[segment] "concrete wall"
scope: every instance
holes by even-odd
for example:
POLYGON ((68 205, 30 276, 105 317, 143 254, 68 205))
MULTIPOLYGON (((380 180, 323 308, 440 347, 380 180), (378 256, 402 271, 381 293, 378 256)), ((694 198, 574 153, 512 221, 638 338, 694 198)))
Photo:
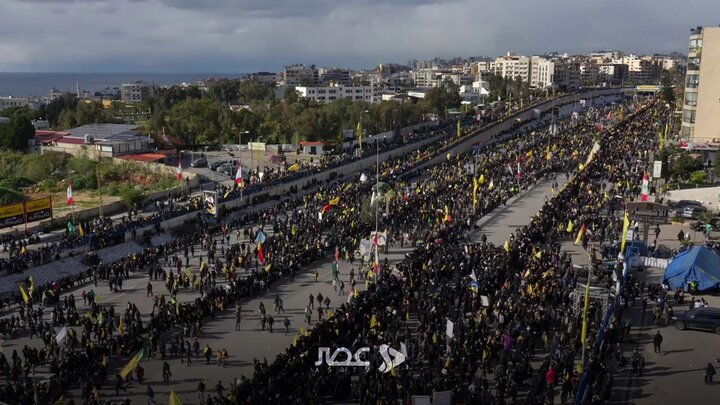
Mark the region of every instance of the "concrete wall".
POLYGON ((524 122, 537 116, 536 109, 543 113, 550 110, 555 106, 560 106, 574 103, 576 99, 589 99, 616 94, 623 94, 625 89, 603 89, 583 93, 579 96, 572 94, 558 98, 554 101, 549 101, 518 112, 510 116, 503 121, 487 129, 478 131, 453 146, 442 148, 437 156, 411 170, 412 171, 420 170, 426 167, 440 162, 446 159, 446 153, 452 151, 454 155, 468 152, 472 150, 472 145, 477 142, 486 143, 490 141, 492 137, 509 128, 515 123, 518 118, 524 122))
POLYGON ((667 199, 671 201, 688 200, 695 200, 701 202, 705 207, 714 212, 720 212, 720 187, 708 187, 706 188, 701 188, 677 190, 672 190, 667 192, 667 199))

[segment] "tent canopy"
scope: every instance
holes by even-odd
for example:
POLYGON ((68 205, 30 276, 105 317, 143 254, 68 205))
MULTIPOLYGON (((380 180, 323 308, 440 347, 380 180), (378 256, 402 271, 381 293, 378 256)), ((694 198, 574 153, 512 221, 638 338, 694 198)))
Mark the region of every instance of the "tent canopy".
POLYGON ((666 269, 664 276, 664 282, 667 282, 672 289, 682 288, 687 289, 689 283, 694 281, 698 283, 698 291, 705 291, 717 287, 720 283, 720 257, 704 246, 698 246, 676 255, 666 269))

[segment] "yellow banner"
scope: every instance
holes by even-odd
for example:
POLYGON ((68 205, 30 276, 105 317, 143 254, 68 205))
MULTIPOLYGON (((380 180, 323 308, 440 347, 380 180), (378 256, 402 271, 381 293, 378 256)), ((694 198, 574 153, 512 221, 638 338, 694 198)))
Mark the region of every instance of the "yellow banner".
POLYGON ((0 206, 0 218, 5 218, 17 216, 23 216, 24 214, 23 203, 19 203, 10 205, 0 206))
POLYGON ((47 209, 51 209, 51 198, 49 197, 33 200, 26 202, 26 209, 28 213, 34 212, 47 209))

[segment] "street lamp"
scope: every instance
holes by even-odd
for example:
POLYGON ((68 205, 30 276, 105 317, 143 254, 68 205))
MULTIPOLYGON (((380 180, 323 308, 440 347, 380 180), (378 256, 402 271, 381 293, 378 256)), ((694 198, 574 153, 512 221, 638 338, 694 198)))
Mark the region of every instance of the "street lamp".
POLYGON ((241 140, 241 136, 244 134, 248 134, 251 132, 249 131, 240 131, 238 135, 238 143, 240 147, 242 144, 241 140))

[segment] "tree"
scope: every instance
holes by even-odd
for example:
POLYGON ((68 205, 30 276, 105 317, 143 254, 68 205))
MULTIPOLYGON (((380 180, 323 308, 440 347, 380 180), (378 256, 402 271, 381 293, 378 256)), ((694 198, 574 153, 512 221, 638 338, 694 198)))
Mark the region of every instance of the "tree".
POLYGON ((34 137, 35 129, 30 120, 25 116, 21 114, 12 116, 9 124, 0 124, 0 148, 24 151, 28 146, 28 141, 34 137))
POLYGON ((661 85, 660 98, 665 104, 669 104, 671 106, 675 106, 676 98, 673 85, 671 79, 668 75, 664 75, 661 81, 661 85))
POLYGON ((188 98, 172 107, 172 108, 166 119, 166 124, 169 129, 169 133, 180 138, 186 144, 198 144, 205 143, 214 144, 218 142, 220 134, 219 109, 216 103, 209 99, 200 99, 188 98))
POLYGON ((685 177, 696 171, 702 170, 703 166, 703 162, 690 156, 686 153, 682 153, 672 164, 672 174, 677 177, 685 177))
POLYGON ((707 183, 708 177, 707 173, 704 171, 696 171, 690 174, 690 180, 692 183, 699 184, 703 184, 707 183))

